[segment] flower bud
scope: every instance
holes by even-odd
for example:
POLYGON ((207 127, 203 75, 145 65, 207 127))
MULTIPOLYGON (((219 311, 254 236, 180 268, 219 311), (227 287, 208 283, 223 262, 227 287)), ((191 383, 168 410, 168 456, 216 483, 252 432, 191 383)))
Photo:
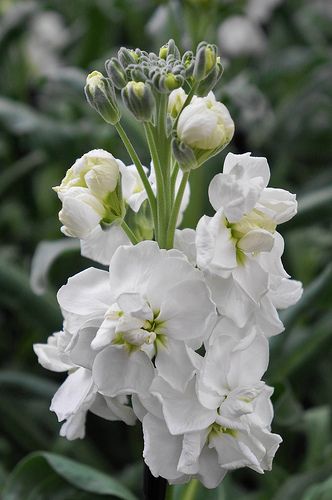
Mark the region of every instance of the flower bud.
POLYGON ((137 53, 133 50, 125 48, 126 47, 121 47, 119 51, 118 52, 118 58, 120 62, 121 65, 125 68, 130 64, 136 64, 138 61, 139 57, 137 53))
POLYGON ((168 56, 173 55, 175 59, 179 59, 180 57, 180 52, 175 43, 173 39, 170 39, 167 43, 160 48, 159 55, 160 58, 166 60, 168 56))
POLYGON ((87 78, 86 84, 84 89, 86 97, 91 107, 93 107, 103 118, 108 123, 113 124, 113 125, 119 121, 121 116, 116 100, 114 89, 109 79, 105 78, 99 71, 93 71, 87 78))
POLYGON ((193 72, 193 76, 197 82, 198 81, 203 80, 214 68, 217 62, 217 49, 216 45, 208 44, 205 42, 201 42, 197 48, 194 68, 193 72))
POLYGON ((173 154, 175 158, 179 164, 180 168, 184 171, 189 171, 189 170, 198 168, 199 166, 193 150, 187 145, 183 142, 179 141, 175 136, 172 140, 172 148, 173 154))
POLYGON ((175 75, 170 72, 166 74, 163 74, 156 72, 152 80, 154 86, 159 92, 164 93, 168 93, 182 86, 184 82, 184 78, 180 75, 175 75))
POLYGON ((199 157, 203 152, 205 158, 214 155, 228 144, 232 138, 234 133, 234 123, 226 107, 221 103, 216 101, 214 95, 211 91, 208 96, 203 98, 199 97, 193 98, 192 102, 181 112, 177 125, 177 134, 179 139, 194 150, 199 157))
POLYGON ((105 66, 106 71, 113 84, 117 89, 121 89, 126 85, 127 81, 126 74, 122 66, 119 61, 115 58, 114 57, 106 61, 105 66))
POLYGON ((156 105, 155 100, 153 93, 149 84, 141 82, 130 81, 122 91, 122 98, 126 106, 131 112, 137 120, 145 122, 147 121, 151 121, 154 115, 156 105))
POLYGON ((187 95, 183 89, 184 88, 179 88, 177 89, 172 91, 169 96, 168 105, 168 112, 170 116, 174 119, 177 117, 181 110, 187 97, 187 95))
POLYGON ((185 69, 185 74, 186 78, 188 78, 192 76, 195 64, 195 61, 193 53, 190 51, 186 51, 188 52, 185 52, 182 58, 182 63, 185 69))
POLYGON ((59 217, 63 225, 62 231, 67 235, 85 239, 96 226, 102 222, 111 223, 124 217, 125 213, 124 202, 122 196, 119 163, 111 154, 103 150, 93 150, 79 158, 67 172, 60 185, 54 188, 63 204, 59 217), (86 225, 83 224, 86 217, 86 225))
POLYGON ((200 81, 198 86, 196 89, 196 94, 199 96, 205 96, 215 87, 223 73, 223 68, 219 60, 213 69, 204 79, 200 81))

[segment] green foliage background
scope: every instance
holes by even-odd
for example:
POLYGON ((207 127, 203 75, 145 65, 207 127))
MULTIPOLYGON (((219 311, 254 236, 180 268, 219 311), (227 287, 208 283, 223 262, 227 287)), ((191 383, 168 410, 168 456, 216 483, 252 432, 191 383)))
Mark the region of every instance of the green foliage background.
MULTIPOLYGON (((60 0, 21 1, 3 0, 0 4, 0 241, 0 363, 0 490, 5 500, 132 498, 141 496, 142 440, 140 429, 103 421, 89 414, 86 440, 70 442, 58 437, 59 424, 48 409, 51 398, 63 377, 47 372, 40 367, 32 351, 32 343, 45 341, 49 334, 61 327, 61 320, 55 297, 56 291, 70 276, 89 265, 76 251, 66 252, 51 267, 49 289, 45 295, 37 296, 30 290, 29 277, 32 256, 39 241, 60 239, 58 218, 59 202, 50 188, 58 183, 77 157, 94 148, 104 148, 126 161, 127 156, 114 130, 103 122, 85 103, 83 87, 87 73, 94 69, 103 70, 103 63, 123 45, 155 51, 172 36, 181 48, 193 47, 201 38, 218 44, 217 29, 221 22, 235 14, 243 14, 246 1, 196 0, 160 2, 149 0, 79 0, 64 2, 60 0), (68 457, 99 470, 112 478, 73 462, 68 462, 68 457)), ((332 498, 331 380, 332 376, 332 270, 331 266, 332 244, 331 219, 332 211, 332 14, 329 0, 289 0, 281 3, 262 27, 267 39, 266 49, 260 55, 235 57, 225 61, 225 71, 216 94, 228 105, 236 125, 236 135, 228 150, 267 156, 272 170, 271 185, 298 193, 299 215, 280 229, 286 240, 285 267, 294 278, 303 281, 306 290, 301 302, 283 314, 287 331, 271 342, 271 365, 265 379, 276 387, 274 398, 275 411, 274 430, 283 436, 284 441, 275 459, 273 471, 262 476, 244 469, 229 475, 218 489, 210 492, 199 487, 191 498, 203 499, 294 500, 327 500, 332 498)), ((206 188, 213 175, 221 170, 226 151, 192 175, 192 202, 185 216, 184 225, 194 227, 202 213, 210 213, 206 188)), ((139 126, 126 119, 128 132, 145 162, 149 162, 139 126)), ((175 499, 183 499, 183 488, 176 488, 175 499)))

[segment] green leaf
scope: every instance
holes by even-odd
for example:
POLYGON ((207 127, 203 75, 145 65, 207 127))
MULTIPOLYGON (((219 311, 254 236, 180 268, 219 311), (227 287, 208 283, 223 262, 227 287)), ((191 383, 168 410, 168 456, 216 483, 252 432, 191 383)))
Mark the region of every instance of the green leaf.
POLYGON ((330 477, 330 478, 323 482, 324 483, 314 485, 309 488, 306 492, 303 498, 303 500, 331 500, 332 496, 332 477, 330 477))
POLYGON ((291 477, 282 485, 277 494, 273 496, 271 500, 304 500, 303 496, 308 487, 314 484, 327 478, 332 472, 332 464, 328 464, 324 466, 317 469, 314 469, 309 472, 304 473, 295 475, 291 477))
POLYGON ((299 422, 302 416, 303 411, 301 406, 295 396, 289 383, 287 382, 278 384, 275 388, 275 394, 277 397, 276 401, 274 405, 274 411, 275 415, 274 420, 275 423, 284 426, 291 426, 299 422))
POLYGON ((321 465, 327 457, 326 449, 330 442, 331 436, 331 432, 330 428, 331 424, 331 409, 327 406, 321 406, 306 411, 304 415, 304 422, 307 439, 307 450, 305 464, 305 469, 309 470, 313 467, 321 465))
POLYGON ((287 311, 280 315, 286 329, 289 329, 293 327, 297 320, 306 310, 311 309, 314 302, 328 289, 332 286, 332 264, 329 264, 313 282, 305 289, 302 297, 298 303, 286 310, 287 311))
POLYGON ((65 500, 75 498, 86 498, 88 499, 97 498, 101 495, 107 495, 107 497, 115 497, 124 500, 137 500, 131 492, 115 479, 91 467, 53 453, 37 452, 29 455, 20 462, 15 468, 7 480, 3 493, 2 500, 37 500, 37 498, 51 500, 65 500), (73 492, 83 492, 95 494, 92 496, 72 496, 73 492), (27 498, 27 493, 33 490, 38 492, 39 497, 29 495, 27 498), (63 490, 59 496, 59 488, 63 490))

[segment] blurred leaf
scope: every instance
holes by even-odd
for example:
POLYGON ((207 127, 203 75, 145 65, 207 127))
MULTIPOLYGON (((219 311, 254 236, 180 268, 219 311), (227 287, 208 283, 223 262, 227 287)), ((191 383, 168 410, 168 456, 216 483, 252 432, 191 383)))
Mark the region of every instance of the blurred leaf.
POLYGON ((312 308, 316 300, 321 298, 321 295, 328 289, 332 288, 332 263, 326 267, 316 279, 307 287, 305 289, 302 297, 298 303, 288 309, 280 315, 283 322, 286 330, 291 329, 303 312, 307 310, 312 308))
POLYGON ((326 458, 324 452, 331 439, 331 409, 325 405, 321 407, 313 408, 305 412, 304 419, 304 424, 307 437, 307 449, 305 463, 304 467, 307 471, 314 467, 322 464, 326 458))
POLYGON ((317 221, 321 222, 327 219, 330 220, 332 212, 332 184, 327 186, 306 194, 298 198, 298 212, 296 216, 285 225, 285 230, 306 226, 310 223, 317 223, 317 221))
POLYGON ((277 384, 275 388, 276 400, 274 406, 274 411, 275 415, 274 420, 275 423, 284 426, 291 426, 298 423, 301 419, 303 412, 303 410, 300 404, 297 400, 289 383, 284 383, 277 384))
MULTIPOLYGON (((116 480, 97 470, 85 465, 55 454, 42 452, 37 452, 29 455, 19 463, 9 477, 5 486, 3 493, 3 500, 37 500, 38 497, 31 496, 31 491, 35 488, 39 489, 40 498, 51 500, 55 499, 68 500, 72 498, 68 493, 68 484, 74 487, 76 490, 96 494, 93 498, 106 495, 126 500, 135 500, 135 496, 116 480), (59 488, 66 489, 59 495, 59 488), (29 491, 30 497, 26 496, 29 491), (46 492, 48 496, 44 496, 46 492)), ((70 495, 72 494, 72 488, 69 489, 70 495)), ((85 498, 91 498, 91 494, 89 496, 85 498)))
POLYGON ((60 326, 61 322, 61 315, 55 299, 53 295, 47 294, 41 297, 34 294, 30 287, 29 277, 21 270, 9 262, 1 261, 0 264, 0 284, 1 294, 7 294, 10 296, 15 296, 16 301, 25 312, 38 322, 42 322, 49 330, 54 330, 60 326))
POLYGON ((326 465, 308 472, 301 474, 294 475, 283 484, 279 490, 276 495, 273 496, 271 500, 303 500, 303 496, 308 487, 317 482, 323 480, 327 477, 332 473, 332 464, 326 464, 326 465))
MULTIPOLYGON (((282 381, 302 365, 306 363, 317 354, 318 350, 323 348, 327 340, 332 338, 332 330, 331 326, 332 322, 332 313, 327 313, 317 324, 306 331, 306 336, 295 342, 287 350, 287 342, 283 350, 280 355, 274 357, 271 363, 271 367, 269 370, 269 380, 272 380, 272 384, 277 381, 282 381)), ((288 340, 290 340, 292 336, 290 336, 288 340)))
POLYGON ((0 174, 0 196, 2 196, 5 191, 10 188, 13 183, 18 181, 23 176, 27 174, 37 167, 41 165, 45 162, 46 157, 42 152, 37 150, 30 153, 29 154, 10 166, 0 174))
POLYGON ((323 483, 311 486, 305 493, 304 497, 303 495, 303 500, 331 500, 332 496, 332 477, 330 477, 330 478, 323 482, 323 483))
POLYGON ((11 371, 7 371, 0 371, 0 387, 2 391, 7 388, 13 389, 13 388, 17 387, 21 390, 42 397, 47 398, 51 398, 58 387, 55 383, 47 379, 38 377, 29 373, 11 371))

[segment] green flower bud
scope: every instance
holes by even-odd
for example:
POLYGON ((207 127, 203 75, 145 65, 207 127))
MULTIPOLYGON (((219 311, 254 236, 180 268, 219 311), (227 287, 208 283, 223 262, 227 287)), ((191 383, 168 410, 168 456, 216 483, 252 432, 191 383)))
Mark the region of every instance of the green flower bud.
POLYGON ((145 122, 152 121, 154 114, 156 106, 155 98, 149 84, 142 82, 130 81, 126 86, 121 92, 123 101, 126 106, 131 112, 137 120, 145 122))
POLYGON ((195 64, 195 61, 193 53, 190 51, 186 51, 188 52, 185 52, 182 58, 182 63, 185 69, 185 74, 186 78, 188 78, 192 76, 195 64))
POLYGON ((170 55, 174 56, 175 60, 180 58, 180 52, 175 43, 173 39, 170 39, 167 43, 160 48, 159 55, 160 58, 166 60, 170 55))
POLYGON ((126 74, 122 66, 119 61, 115 58, 114 57, 109 60, 106 61, 105 66, 106 71, 113 84, 117 89, 121 89, 126 85, 127 81, 126 74))
POLYGON ((173 154, 178 163, 180 167, 183 171, 188 171, 200 167, 197 161, 193 150, 187 145, 183 142, 179 141, 175 136, 172 140, 172 148, 173 154))
POLYGON ((128 49, 122 46, 118 52, 118 58, 122 66, 125 68, 130 64, 135 64, 138 62, 139 56, 134 50, 128 49))
POLYGON ((170 72, 166 74, 161 74, 163 73, 156 72, 152 79, 153 86, 161 93, 168 93, 182 86, 184 82, 184 79, 182 75, 175 75, 170 72))
POLYGON ((194 64, 193 76, 195 80, 199 81, 205 78, 214 68, 217 62, 217 49, 216 45, 208 44, 205 42, 201 42, 198 46, 196 51, 195 66, 194 64))
POLYGON ((114 125, 116 123, 120 120, 121 115, 116 100, 114 89, 110 80, 106 78, 98 71, 94 71, 88 75, 84 91, 89 104, 101 115, 106 122, 114 125))
POLYGON ((202 80, 200 82, 198 86, 195 91, 197 95, 203 97, 207 95, 216 85, 221 77, 223 72, 223 68, 219 60, 211 72, 202 80))

